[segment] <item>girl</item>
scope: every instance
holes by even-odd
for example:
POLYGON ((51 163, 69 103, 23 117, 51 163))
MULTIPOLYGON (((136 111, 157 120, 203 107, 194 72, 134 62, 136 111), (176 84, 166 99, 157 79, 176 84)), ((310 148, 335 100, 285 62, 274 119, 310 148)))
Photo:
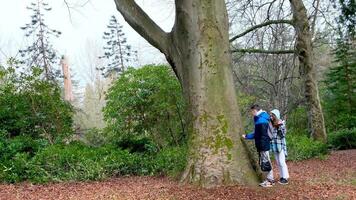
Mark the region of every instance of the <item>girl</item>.
POLYGON ((289 184, 288 183, 289 174, 287 165, 285 159, 287 155, 286 138, 285 139, 286 133, 286 128, 284 123, 285 122, 280 119, 280 114, 279 110, 275 109, 271 111, 271 138, 271 150, 274 154, 276 161, 280 174, 280 178, 279 183, 283 185, 289 184))

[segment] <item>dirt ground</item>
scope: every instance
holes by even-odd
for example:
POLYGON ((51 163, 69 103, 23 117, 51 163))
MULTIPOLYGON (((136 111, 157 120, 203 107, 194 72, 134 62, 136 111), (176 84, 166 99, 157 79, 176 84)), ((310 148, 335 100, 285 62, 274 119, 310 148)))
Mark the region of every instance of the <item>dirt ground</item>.
POLYGON ((348 150, 333 152, 324 160, 314 159, 298 162, 288 162, 291 177, 289 186, 282 186, 277 184, 271 188, 248 187, 238 186, 221 187, 212 189, 203 189, 189 185, 181 185, 177 182, 164 177, 123 177, 97 182, 83 182, 61 183, 42 185, 34 185, 27 183, 16 184, 14 185, 4 184, 0 185, 0 200, 7 200, 19 199, 32 200, 89 200, 93 199, 102 200, 141 199, 169 199, 173 200, 177 199, 190 199, 194 200, 205 199, 213 200, 250 199, 315 199, 356 200, 356 150, 348 150))

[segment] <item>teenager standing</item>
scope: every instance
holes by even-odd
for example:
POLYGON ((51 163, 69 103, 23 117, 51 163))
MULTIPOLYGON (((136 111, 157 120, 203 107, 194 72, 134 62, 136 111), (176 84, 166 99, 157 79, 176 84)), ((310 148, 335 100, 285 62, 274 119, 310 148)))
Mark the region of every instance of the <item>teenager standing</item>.
POLYGON ((271 133, 272 137, 270 145, 271 145, 271 150, 274 154, 275 159, 280 173, 280 178, 279 183, 284 185, 288 184, 289 174, 288 169, 285 158, 286 158, 287 154, 286 137, 285 139, 286 133, 286 127, 284 121, 282 121, 280 115, 280 111, 276 109, 275 109, 270 112, 271 118, 271 129, 272 129, 271 133))
POLYGON ((255 145, 259 155, 259 162, 261 169, 266 175, 266 180, 259 184, 260 186, 265 187, 269 187, 273 186, 274 182, 273 174, 270 159, 269 153, 270 147, 270 143, 271 139, 268 133, 269 127, 269 123, 270 117, 267 112, 263 111, 259 106, 260 105, 254 105, 252 106, 251 107, 251 114, 253 115, 254 121, 254 132, 250 133, 246 135, 243 135, 243 138, 248 139, 254 139, 255 141, 255 145))

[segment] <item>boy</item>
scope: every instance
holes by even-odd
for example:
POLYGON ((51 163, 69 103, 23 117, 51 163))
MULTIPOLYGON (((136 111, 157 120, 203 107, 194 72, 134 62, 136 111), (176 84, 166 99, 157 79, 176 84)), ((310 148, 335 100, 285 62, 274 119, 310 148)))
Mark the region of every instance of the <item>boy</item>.
POLYGON ((259 154, 260 159, 259 163, 263 172, 267 172, 267 179, 261 183, 259 185, 263 187, 269 187, 273 186, 274 182, 273 174, 271 165, 270 156, 269 158, 270 143, 271 139, 268 132, 269 127, 269 123, 270 117, 267 112, 263 111, 260 107, 258 104, 251 106, 251 114, 253 115, 254 119, 254 132, 242 136, 243 138, 248 139, 254 139, 255 141, 255 145, 259 154))

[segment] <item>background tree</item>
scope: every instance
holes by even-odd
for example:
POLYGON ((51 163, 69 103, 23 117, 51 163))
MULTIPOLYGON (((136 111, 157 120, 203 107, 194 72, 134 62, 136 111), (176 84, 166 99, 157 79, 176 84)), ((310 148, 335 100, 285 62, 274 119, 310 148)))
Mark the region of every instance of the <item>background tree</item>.
POLYGON ((240 112, 237 104, 236 95, 233 82, 231 66, 231 57, 228 33, 229 29, 226 6, 224 0, 207 1, 203 0, 187 0, 175 1, 175 24, 170 33, 164 32, 133 0, 115 0, 117 8, 129 24, 152 45, 160 50, 166 57, 182 86, 185 98, 188 103, 189 123, 189 160, 185 172, 182 177, 183 181, 194 183, 206 187, 231 183, 250 184, 257 184, 258 180, 256 173, 253 169, 240 137, 243 132, 240 112))
POLYGON ((308 115, 308 125, 310 134, 312 138, 326 142, 327 135, 326 134, 325 123, 320 100, 315 65, 315 61, 313 52, 312 41, 312 35, 311 28, 308 21, 307 10, 304 5, 302 1, 298 0, 290 0, 291 7, 293 15, 293 25, 296 31, 297 38, 296 41, 296 49, 299 60, 299 67, 303 81, 304 85, 304 93, 306 102, 306 106, 308 115))
POLYGON ((239 30, 239 34, 232 33, 231 44, 233 51, 237 51, 233 55, 233 70, 236 84, 241 94, 250 95, 255 97, 256 101, 266 109, 279 108, 285 117, 292 109, 293 105, 299 103, 301 94, 299 87, 300 79, 294 54, 294 32, 293 28, 290 24, 291 21, 285 19, 286 12, 282 11, 276 1, 277 6, 270 6, 264 1, 254 1, 254 5, 244 5, 245 2, 239 3, 235 1, 230 1, 230 14, 233 25, 231 32, 235 32, 235 29, 239 30), (240 31, 242 27, 252 27, 244 31, 240 31), (233 9, 239 10, 244 8, 243 12, 238 12, 233 9), (234 21, 234 17, 241 19, 237 22, 234 21), (258 6, 258 11, 255 10, 258 6))
POLYGON ((356 89, 356 1, 344 1, 340 0, 337 4, 341 11, 337 20, 338 24, 338 32, 337 45, 334 51, 335 59, 334 65, 327 73, 325 82, 326 86, 325 96, 326 98, 326 105, 328 116, 329 128, 333 131, 340 129, 346 128, 350 129, 356 126, 355 122, 356 120, 355 109, 356 97, 355 91, 356 89))
POLYGON ((104 47, 103 46, 104 51, 104 55, 98 58, 107 59, 107 65, 97 69, 103 71, 103 75, 107 77, 107 76, 125 71, 129 64, 137 58, 137 51, 132 50, 131 45, 127 44, 127 39, 123 30, 123 26, 119 23, 114 15, 111 17, 107 26, 108 31, 105 31, 103 37, 106 43, 104 47))
POLYGON ((31 19, 30 23, 27 23, 24 27, 20 27, 25 31, 25 36, 33 41, 31 45, 24 49, 19 51, 22 57, 21 62, 25 64, 28 68, 36 66, 42 68, 44 72, 44 77, 48 80, 53 79, 61 74, 59 71, 54 69, 54 65, 58 65, 59 59, 55 50, 50 43, 50 38, 55 36, 55 38, 60 36, 61 32, 50 28, 45 22, 45 18, 44 13, 52 10, 48 3, 38 0, 30 4, 27 9, 32 11, 31 19))
MULTIPOLYGON (((289 62, 282 72, 280 66, 275 73, 280 76, 274 79, 277 79, 269 82, 270 78, 266 79, 266 70, 261 70, 265 75, 257 77, 257 81, 261 81, 267 84, 274 90, 279 89, 280 92, 276 92, 269 94, 279 98, 283 98, 286 102, 279 102, 283 111, 286 111, 288 101, 290 96, 289 91, 293 79, 301 79, 303 84, 302 90, 304 95, 303 101, 292 101, 290 105, 303 103, 307 106, 307 110, 309 133, 312 138, 326 142, 326 135, 324 119, 319 96, 317 80, 316 60, 314 56, 312 42, 314 27, 314 22, 319 9, 319 3, 317 2, 313 5, 315 9, 314 13, 312 26, 309 25, 307 10, 303 1, 290 1, 291 12, 283 11, 288 8, 284 1, 266 1, 262 0, 256 2, 246 1, 243 5, 245 9, 241 9, 241 13, 252 12, 247 16, 251 15, 253 22, 260 21, 261 15, 263 21, 254 25, 242 32, 233 36, 229 42, 234 42, 239 38, 244 36, 249 33, 258 33, 257 30, 263 28, 263 32, 272 32, 272 38, 266 38, 264 33, 261 38, 258 34, 252 35, 248 41, 261 41, 256 49, 256 44, 251 48, 242 48, 233 43, 233 52, 243 52, 276 55, 287 54, 291 53, 297 55, 300 75, 295 73, 294 62, 289 62), (287 25, 294 27, 296 38, 294 43, 293 37, 285 38, 280 37, 287 36, 288 30, 287 25), (279 26, 279 32, 275 31, 279 26), (265 45, 272 41, 271 45, 265 45), (276 40, 275 38, 281 38, 276 40)), ((298 91, 294 89, 294 93, 299 98, 298 91)), ((281 64, 280 60, 275 60, 275 63, 281 64)))

